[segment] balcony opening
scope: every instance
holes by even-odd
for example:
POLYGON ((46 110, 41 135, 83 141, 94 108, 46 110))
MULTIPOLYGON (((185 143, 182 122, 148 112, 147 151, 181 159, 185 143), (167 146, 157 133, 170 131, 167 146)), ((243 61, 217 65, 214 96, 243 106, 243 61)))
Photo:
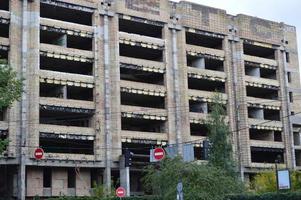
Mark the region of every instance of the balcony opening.
POLYGON ((275 59, 275 50, 271 48, 268 48, 244 43, 243 46, 244 50, 244 54, 252 56, 260 57, 268 59, 275 59))
POLYGON ((56 45, 64 47, 68 46, 67 45, 67 35, 65 34, 54 32, 47 31, 41 30, 40 33, 40 42, 43 43, 56 45))
POLYGON ((165 107, 165 97, 154 96, 139 94, 135 94, 131 93, 121 92, 121 104, 124 105, 135 106, 144 107, 155 108, 164 109, 165 107))
POLYGON ((204 160, 203 154, 202 151, 203 153, 203 148, 201 147, 194 147, 194 156, 195 160, 204 160))
POLYGON ((294 145, 299 146, 301 145, 301 126, 296 124, 293 124, 293 135, 294 145))
POLYGON ((211 37, 199 34, 188 32, 186 32, 186 44, 194 45, 199 46, 216 49, 220 49, 220 51, 223 47, 223 40, 224 39, 220 38, 211 37))
POLYGON ((7 64, 8 56, 8 51, 5 51, 0 49, 0 60, 6 62, 7 64))
POLYGON ((206 91, 212 92, 216 92, 225 93, 225 83, 223 82, 215 81, 200 79, 189 78, 188 81, 188 88, 191 89, 206 91))
POLYGON ((0 37, 9 38, 9 24, 0 24, 0 37))
POLYGON ((122 130, 130 131, 134 131, 149 132, 164 133, 165 131, 165 121, 155 120, 148 120, 140 118, 126 118, 122 117, 122 130))
POLYGON ((274 131, 274 141, 277 142, 282 142, 283 141, 282 138, 282 132, 280 131, 274 131))
POLYGON ((133 46, 122 44, 120 44, 120 56, 130 57, 135 58, 148 60, 162 62, 163 60, 163 52, 162 50, 146 48, 138 46, 133 46))
POLYGON ((160 85, 164 85, 164 74, 151 72, 148 72, 140 70, 125 68, 121 67, 120 70, 120 79, 123 80, 133 81, 137 82, 155 84, 160 85))
POLYGON ((40 137, 40 147, 43 148, 44 152, 49 153, 55 153, 74 154, 82 154, 93 155, 94 153, 94 141, 92 140, 75 140, 60 138, 48 138, 40 137))
POLYGON ((277 89, 263 88, 250 86, 246 86, 246 90, 247 96, 251 97, 267 99, 277 100, 278 98, 278 91, 277 89))
POLYGON ((60 85, 44 83, 40 83, 40 96, 43 97, 50 97, 67 99, 82 100, 89 101, 93 101, 93 89, 91 88, 86 88, 70 86, 60 85))
POLYGON ((285 52, 286 60, 287 63, 290 63, 290 56, 289 52, 285 52))
POLYGON ((86 38, 77 36, 73 36, 69 35, 67 37, 67 46, 68 48, 72 48, 84 50, 92 51, 92 38, 86 38))
POLYGON ((93 89, 91 88, 87 88, 71 86, 68 86, 67 89, 67 98, 69 99, 80 100, 93 101, 93 89))
POLYGON ((9 11, 9 0, 1 0, 0 3, 0 10, 4 10, 9 11))
POLYGON ((75 188, 76 184, 76 175, 75 170, 77 169, 72 168, 68 168, 67 171, 67 182, 68 188, 75 188))
POLYGON ((201 102, 197 101, 189 100, 189 112, 202 113, 208 113, 208 103, 206 102, 201 102))
POLYGON ((269 120, 280 121, 280 112, 281 111, 277 110, 264 109, 264 118, 265 120, 269 120))
POLYGON ((287 82, 290 83, 292 82, 292 79, 291 72, 287 72, 287 82))
POLYGON ((46 167, 44 168, 43 169, 43 188, 51 188, 52 186, 52 169, 50 167, 46 167))
POLYGON ((301 166, 301 150, 295 150, 295 154, 296 166, 301 166))
POLYGON ((124 32, 135 34, 158 38, 162 38, 162 28, 164 27, 145 23, 133 21, 131 20, 127 20, 119 18, 119 31, 124 32))
POLYGON ((282 135, 280 131, 265 130, 261 129, 251 129, 253 128, 249 129, 249 136, 251 140, 271 141, 280 142, 282 141, 282 135))
POLYGON ((92 75, 93 73, 93 63, 85 62, 81 62, 68 60, 53 58, 46 57, 44 56, 40 56, 40 69, 45 70, 55 71, 69 73, 85 75, 92 75))
POLYGON ((292 103, 294 102, 293 92, 289 92, 289 102, 292 103))
POLYGON ((0 111, 0 121, 6 121, 7 119, 7 108, 1 108, 0 111))
POLYGON ((262 108, 248 107, 248 118, 260 119, 264 119, 264 112, 262 108))
POLYGON ((268 69, 262 68, 260 70, 261 78, 264 78, 276 80, 277 79, 276 74, 277 76, 276 70, 272 69, 268 69))
POLYGON ((49 97, 60 98, 64 98, 65 94, 64 93, 64 87, 66 86, 53 84, 44 83, 40 83, 40 97, 49 97))
POLYGON ((221 60, 214 59, 208 58, 199 57, 187 55, 187 66, 196 68, 200 69, 204 69, 218 71, 224 71, 224 62, 221 60))
POLYGON ((53 108, 48 106, 44 108, 44 106, 40 106, 40 123, 43 124, 48 124, 66 126, 87 127, 91 127, 91 123, 93 114, 91 112, 84 109, 67 108, 61 107, 57 107, 53 108))
POLYGON ((91 188, 94 188, 101 184, 102 184, 102 172, 101 170, 96 168, 97 169, 92 169, 90 170, 91 174, 91 180, 90 182, 91 188))
POLYGON ((284 150, 282 149, 273 148, 255 147, 251 147, 251 162, 256 163, 276 163, 274 162, 284 163, 284 150))
POLYGON ((52 5, 41 3, 40 6, 40 17, 47 18, 64 21, 74 23, 91 26, 92 24, 92 13, 90 13, 73 9, 70 9, 53 5, 52 5))
POLYGON ((196 124, 190 123, 190 134, 193 136, 204 136, 204 137, 208 136, 208 130, 206 126, 207 125, 201 124, 196 124))

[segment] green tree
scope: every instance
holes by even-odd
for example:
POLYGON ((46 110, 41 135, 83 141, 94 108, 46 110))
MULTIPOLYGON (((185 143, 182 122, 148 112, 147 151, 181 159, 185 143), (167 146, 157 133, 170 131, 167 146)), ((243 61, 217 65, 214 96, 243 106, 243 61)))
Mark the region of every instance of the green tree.
POLYGON ((183 184, 184 199, 195 200, 223 200, 226 195, 240 193, 244 191, 243 183, 239 182, 236 178, 229 176, 227 172, 219 168, 203 164, 199 164, 194 162, 187 163, 183 162, 181 158, 177 157, 178 158, 172 159, 166 158, 157 165, 151 165, 146 169, 146 173, 143 179, 146 188, 151 188, 151 192, 165 200, 174 200, 176 197, 176 187, 179 181, 181 180, 183 184))
POLYGON ((211 107, 211 111, 208 116, 208 117, 204 122, 208 130, 208 138, 210 143, 209 152, 209 160, 208 165, 216 167, 223 169, 227 172, 232 176, 237 176, 235 163, 233 159, 233 153, 231 144, 230 139, 230 134, 229 127, 226 121, 226 109, 222 99, 220 95, 217 94, 213 96, 213 101, 211 107))
MULTIPOLYGON (((251 188, 256 191, 255 192, 259 194, 271 192, 275 192, 277 191, 276 172, 274 171, 266 171, 256 175, 251 183, 251 188)), ((290 173, 291 181, 291 190, 294 191, 301 191, 301 172, 299 171, 293 171, 290 173)))
MULTIPOLYGON (((17 74, 7 63, 7 61, 2 59, 3 60, 0 60, 0 109, 2 111, 8 107, 12 105, 13 102, 20 99, 22 92, 22 79, 17 78, 17 74)), ((0 154, 2 154, 8 144, 8 140, 6 139, 0 139, 0 154)))

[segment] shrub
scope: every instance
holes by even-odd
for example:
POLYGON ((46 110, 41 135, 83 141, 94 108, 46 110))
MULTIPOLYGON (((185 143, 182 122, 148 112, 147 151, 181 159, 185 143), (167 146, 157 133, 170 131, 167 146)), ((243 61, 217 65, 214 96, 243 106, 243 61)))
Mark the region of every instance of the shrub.
POLYGON ((265 193, 267 194, 253 195, 243 195, 231 196, 225 199, 226 200, 300 200, 301 198, 301 193, 265 193))

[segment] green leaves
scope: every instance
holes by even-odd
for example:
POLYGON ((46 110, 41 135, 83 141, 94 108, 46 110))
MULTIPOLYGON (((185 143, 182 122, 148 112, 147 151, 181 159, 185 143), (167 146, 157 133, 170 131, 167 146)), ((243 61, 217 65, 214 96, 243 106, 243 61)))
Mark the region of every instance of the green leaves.
POLYGON ((226 122, 226 110, 225 105, 222 104, 223 101, 220 95, 216 94, 213 98, 212 106, 211 107, 211 111, 208 116, 208 117, 204 122, 208 130, 208 138, 211 144, 210 147, 209 161, 209 165, 223 169, 227 172, 232 176, 236 176, 235 167, 235 163, 233 159, 232 150, 230 139, 230 133, 228 124, 226 122))
POLYGON ((153 193, 158 196, 165 200, 174 200, 176 197, 176 187, 179 181, 182 181, 184 194, 185 199, 194 200, 222 200, 226 195, 240 193, 244 191, 244 187, 242 183, 236 180, 236 178, 230 176, 224 170, 203 164, 193 163, 184 163, 179 157, 174 159, 165 159, 156 166, 156 165, 151 166, 147 168, 145 176, 143 180, 144 183, 147 188, 152 188, 153 193))
POLYGON ((0 61, 0 109, 2 109, 11 106, 11 105, 15 100, 19 100, 21 96, 22 92, 22 79, 18 79, 16 73, 5 61, 1 60, 0 61))
POLYGON ((9 141, 6 139, 2 140, 1 138, 0 140, 0 155, 1 155, 8 145, 9 141))

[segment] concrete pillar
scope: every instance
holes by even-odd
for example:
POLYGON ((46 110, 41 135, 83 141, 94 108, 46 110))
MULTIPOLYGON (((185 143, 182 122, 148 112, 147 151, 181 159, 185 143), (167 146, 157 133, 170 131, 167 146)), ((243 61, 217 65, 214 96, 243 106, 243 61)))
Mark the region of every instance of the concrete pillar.
POLYGON ((275 55, 276 53, 276 60, 278 64, 278 78, 277 78, 280 82, 280 97, 284 97, 281 102, 281 108, 282 108, 280 112, 281 114, 281 119, 283 126, 283 136, 285 147, 285 162, 288 168, 290 168, 294 169, 296 165, 295 160, 295 152, 293 142, 293 132, 292 125, 290 122, 290 117, 284 117, 290 115, 290 105, 288 97, 287 79, 282 78, 286 76, 286 64, 287 66, 285 51, 281 49, 277 49, 275 55))
POLYGON ((192 63, 192 67, 194 67, 200 69, 205 69, 205 58, 198 57, 198 58, 193 61, 192 63))
POLYGON ((63 47, 67 47, 67 34, 63 34, 65 35, 60 36, 54 43, 58 45, 63 47))
POLYGON ((259 67, 255 67, 253 68, 249 71, 248 72, 250 76, 252 76, 260 78, 260 68, 259 67))

